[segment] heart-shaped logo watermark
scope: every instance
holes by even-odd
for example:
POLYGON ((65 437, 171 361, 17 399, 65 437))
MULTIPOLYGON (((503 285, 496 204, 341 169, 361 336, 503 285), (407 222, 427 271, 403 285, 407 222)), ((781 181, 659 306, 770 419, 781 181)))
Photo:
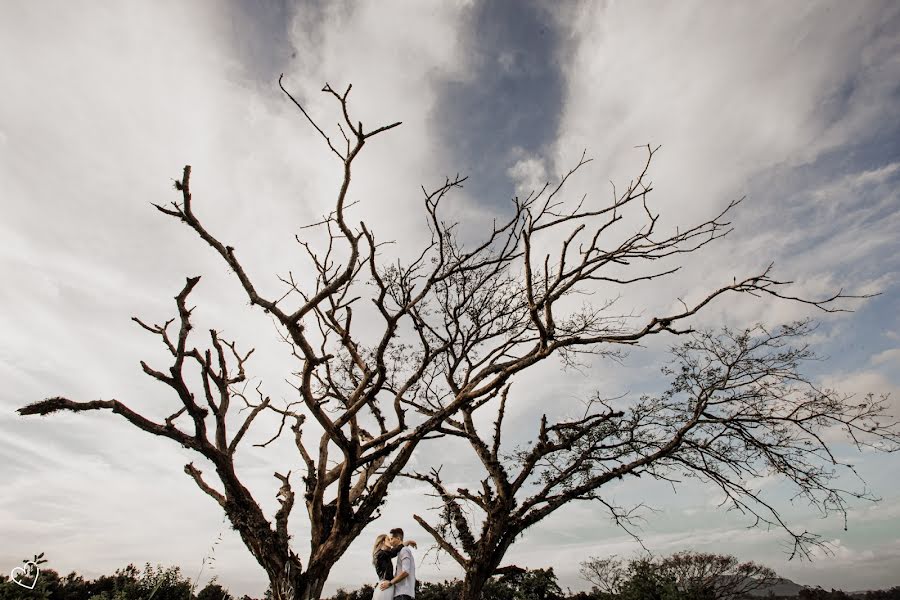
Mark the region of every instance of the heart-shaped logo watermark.
POLYGON ((33 561, 29 561, 25 563, 24 567, 15 567, 10 574, 11 581, 27 589, 34 589, 38 579, 39 573, 39 569, 33 561))

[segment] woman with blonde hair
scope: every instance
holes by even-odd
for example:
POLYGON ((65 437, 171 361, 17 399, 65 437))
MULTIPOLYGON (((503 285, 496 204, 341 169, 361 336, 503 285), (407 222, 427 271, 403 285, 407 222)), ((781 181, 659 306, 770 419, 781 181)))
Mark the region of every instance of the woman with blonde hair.
POLYGON ((379 587, 382 582, 390 582, 394 576, 394 570, 391 559, 397 556, 404 545, 410 545, 416 548, 416 541, 408 540, 404 542, 399 539, 386 534, 379 534, 375 540, 372 553, 372 558, 378 577, 373 596, 373 600, 392 600, 394 593, 393 586, 383 590, 379 587))

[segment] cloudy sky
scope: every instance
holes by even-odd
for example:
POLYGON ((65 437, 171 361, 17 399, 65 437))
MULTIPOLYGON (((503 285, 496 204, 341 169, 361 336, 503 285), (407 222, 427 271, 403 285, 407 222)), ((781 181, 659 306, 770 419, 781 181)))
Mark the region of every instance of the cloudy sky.
MULTIPOLYGON (((609 180, 625 185, 645 157, 638 145, 662 145, 651 169, 654 207, 672 228, 707 218, 733 199, 747 197, 733 214, 734 234, 696 256, 683 274, 622 298, 641 313, 775 263, 776 273, 810 296, 837 290, 882 294, 822 320, 816 348, 829 359, 812 367, 811 377, 850 393, 900 392, 900 192, 900 5, 892 2, 607 2, 563 4, 532 2, 47 2, 4 2, 0 8, 0 68, 5 88, 0 105, 0 378, 0 570, 9 571, 25 556, 45 551, 53 568, 93 576, 132 563, 178 564, 194 577, 205 556, 215 556, 214 574, 234 592, 262 595, 266 578, 214 506, 182 472, 186 451, 139 433, 111 415, 62 415, 48 419, 19 419, 13 409, 54 394, 82 400, 113 397, 149 410, 174 401, 140 371, 139 360, 163 360, 162 348, 129 320, 135 314, 154 322, 167 318, 186 275, 204 276, 193 297, 200 327, 217 327, 244 345, 258 348, 251 368, 275 397, 287 398, 285 348, 276 343, 273 324, 247 307, 232 276, 196 238, 150 205, 173 200, 172 180, 191 163, 195 202, 207 226, 234 245, 270 291, 298 257, 292 234, 329 210, 339 175, 334 161, 277 87, 278 74, 323 123, 338 119, 320 90, 326 80, 339 89, 353 83, 352 106, 364 124, 403 121, 403 126, 374 140, 361 160, 353 191, 356 215, 408 254, 425 238, 419 191, 457 173, 471 177, 451 206, 469 234, 509 209, 509 198, 569 169, 585 149, 594 160, 572 185, 572 196, 609 197, 609 180)), ((776 481, 761 483, 793 522, 833 541, 834 555, 788 563, 782 532, 747 529, 748 520, 716 509, 711 489, 628 484, 609 491, 620 502, 651 501, 642 536, 649 549, 662 554, 684 549, 725 552, 763 562, 799 583, 858 590, 900 584, 900 463, 896 455, 860 454, 837 442, 836 451, 853 462, 881 503, 852 503, 847 531, 838 515, 824 519, 789 501, 791 490, 776 481)), ((534 568, 553 566, 564 586, 584 589, 577 563, 588 556, 631 555, 639 548, 596 507, 584 503, 561 511, 531 531, 509 554, 510 562, 534 568)), ((622 365, 597 363, 581 374, 550 369, 528 376, 511 418, 519 435, 528 437, 544 405, 572 401, 594 389, 634 393, 658 387, 659 348, 636 349, 622 365)), ((325 591, 370 581, 369 539, 398 523, 421 541, 419 576, 434 580, 459 575, 447 558, 422 557, 429 540, 409 517, 431 506, 421 487, 403 481, 391 495, 383 518, 371 526, 334 569, 325 591)), ((794 304, 720 302, 709 309, 704 324, 771 322, 816 314, 794 304)), ((242 457, 241 470, 268 511, 275 505, 272 469, 288 457, 256 448, 242 457)), ((470 457, 463 450, 441 453, 461 479, 478 474, 470 457)), ((436 452, 421 449, 414 465, 434 464, 436 452)))

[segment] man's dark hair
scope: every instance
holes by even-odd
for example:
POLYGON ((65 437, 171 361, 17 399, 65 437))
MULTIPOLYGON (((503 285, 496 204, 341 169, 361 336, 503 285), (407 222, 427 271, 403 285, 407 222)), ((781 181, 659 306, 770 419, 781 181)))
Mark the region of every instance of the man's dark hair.
POLYGON ((390 534, 395 537, 402 540, 404 539, 404 533, 402 529, 400 528, 395 528, 390 530, 390 534))

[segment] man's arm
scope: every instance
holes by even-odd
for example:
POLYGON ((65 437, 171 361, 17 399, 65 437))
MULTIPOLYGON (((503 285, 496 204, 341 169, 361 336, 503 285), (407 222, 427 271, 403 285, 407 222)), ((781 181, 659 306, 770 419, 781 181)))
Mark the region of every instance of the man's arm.
POLYGON ((392 586, 404 580, 408 576, 410 567, 411 556, 411 552, 408 551, 401 554, 398 560, 397 573, 391 581, 392 586))

